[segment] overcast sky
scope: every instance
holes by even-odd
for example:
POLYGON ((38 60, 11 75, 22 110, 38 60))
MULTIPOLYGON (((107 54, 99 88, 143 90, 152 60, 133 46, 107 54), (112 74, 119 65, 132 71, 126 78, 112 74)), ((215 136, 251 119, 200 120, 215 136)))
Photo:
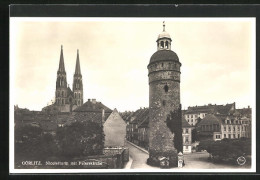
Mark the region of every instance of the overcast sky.
POLYGON ((177 53, 181 63, 181 102, 184 109, 190 106, 211 104, 223 104, 236 102, 237 108, 252 106, 253 97, 252 84, 252 75, 255 70, 252 66, 254 62, 254 28, 252 19, 217 19, 172 19, 168 18, 150 19, 105 19, 66 19, 31 19, 11 18, 11 82, 13 86, 11 93, 13 103, 31 110, 40 110, 55 98, 55 86, 60 54, 61 45, 63 45, 65 68, 67 75, 67 81, 71 88, 75 69, 77 49, 79 49, 79 54, 84 90, 84 101, 94 98, 112 109, 116 108, 120 111, 135 110, 141 107, 148 107, 149 101, 148 73, 147 66, 153 53, 157 51, 156 44, 157 37, 162 31, 162 21, 166 20, 166 30, 172 37, 172 50, 177 53))

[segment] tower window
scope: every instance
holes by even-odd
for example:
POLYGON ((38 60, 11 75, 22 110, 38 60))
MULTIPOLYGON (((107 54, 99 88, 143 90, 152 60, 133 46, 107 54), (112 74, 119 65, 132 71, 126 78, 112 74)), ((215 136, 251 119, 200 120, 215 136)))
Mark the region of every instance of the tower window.
POLYGON ((165 84, 164 89, 167 94, 169 87, 168 89, 168 85, 166 85, 165 84))
POLYGON ((165 45, 168 50, 168 41, 166 41, 166 45, 165 45))
POLYGON ((160 44, 161 48, 164 48, 164 42, 162 40, 160 44))
POLYGON ((162 68, 164 65, 164 63, 162 63, 162 68))
POLYGON ((164 99, 162 103, 164 107, 166 104, 165 100, 164 99))
POLYGON ((62 97, 64 97, 64 91, 62 91, 62 97))
POLYGON ((80 97, 80 92, 79 94, 79 99, 80 97))

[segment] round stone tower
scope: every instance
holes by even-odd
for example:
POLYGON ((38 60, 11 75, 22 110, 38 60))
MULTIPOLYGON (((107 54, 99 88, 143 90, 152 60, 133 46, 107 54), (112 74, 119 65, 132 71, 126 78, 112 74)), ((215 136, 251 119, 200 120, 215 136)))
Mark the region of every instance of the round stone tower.
POLYGON ((177 164, 177 156, 178 152, 174 144, 175 139, 174 138, 175 134, 169 125, 167 118, 172 121, 176 121, 177 126, 180 126, 175 128, 181 129, 181 123, 181 118, 175 118, 175 119, 171 117, 171 112, 175 113, 181 111, 180 100, 180 70, 181 64, 178 57, 176 53, 171 50, 171 46, 172 40, 169 34, 165 30, 165 24, 163 24, 163 32, 158 36, 157 43, 157 51, 151 56, 150 61, 148 65, 149 89, 149 155, 148 164, 156 164, 160 163, 160 159, 167 159, 170 164, 177 164))

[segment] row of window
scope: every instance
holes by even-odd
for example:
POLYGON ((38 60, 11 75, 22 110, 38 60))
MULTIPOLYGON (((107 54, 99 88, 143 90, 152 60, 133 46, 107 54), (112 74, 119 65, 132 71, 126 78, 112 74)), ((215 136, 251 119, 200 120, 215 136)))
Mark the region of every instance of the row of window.
POLYGON ((202 125, 201 128, 202 131, 218 131, 219 129, 219 125, 215 124, 213 125, 202 125))
POLYGON ((237 137, 236 134, 231 135, 233 134, 224 134, 224 138, 240 138, 240 134, 237 134, 237 137))
POLYGON ((164 48, 168 49, 170 44, 168 41, 164 42, 164 41, 160 41, 160 43, 159 41, 157 45, 160 49, 164 48))
POLYGON ((60 91, 57 91, 57 97, 61 97, 59 96, 64 97, 66 97, 66 93, 63 91, 62 90, 60 94, 60 91))
POLYGON ((81 93, 74 93, 74 98, 81 98, 81 93))
POLYGON ((56 99, 56 101, 60 106, 60 104, 64 105, 65 104, 65 100, 63 99, 56 99))
MULTIPOLYGON (((236 126, 234 126, 233 127, 233 132, 234 130, 235 132, 237 128, 237 132, 238 131, 240 131, 240 126, 237 126, 238 127, 236 128, 236 126)), ((225 126, 224 127, 224 131, 227 131, 227 128, 229 132, 230 130, 231 132, 231 126, 228 126, 228 128, 225 126)), ((244 131, 244 126, 241 126, 242 131, 244 131)))
MULTIPOLYGON (((199 115, 195 114, 196 115, 190 114, 192 115, 186 115, 186 118, 196 118, 201 117, 199 115)), ((201 114, 203 118, 204 116, 205 118, 205 114, 201 114)))

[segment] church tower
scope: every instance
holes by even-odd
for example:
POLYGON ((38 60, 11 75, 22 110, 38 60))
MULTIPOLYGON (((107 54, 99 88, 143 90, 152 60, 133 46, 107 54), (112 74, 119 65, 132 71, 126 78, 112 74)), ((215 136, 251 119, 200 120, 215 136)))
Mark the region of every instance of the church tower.
POLYGON ((56 87, 55 98, 55 104, 59 106, 64 105, 66 104, 67 98, 67 84, 66 73, 64 64, 63 47, 62 45, 61 47, 61 51, 60 56, 59 67, 57 73, 56 87))
POLYGON ((81 106, 83 103, 83 89, 82 78, 80 66, 79 54, 79 50, 77 50, 77 55, 75 71, 73 81, 73 87, 74 101, 74 105, 79 106, 81 106))
POLYGON ((177 162, 177 155, 180 150, 176 148, 175 141, 182 142, 181 135, 179 136, 173 137, 181 131, 181 121, 180 88, 180 70, 181 64, 177 55, 174 51, 171 50, 172 40, 169 34, 165 30, 165 25, 163 22, 163 32, 159 34, 156 42, 157 44, 157 51, 151 56, 150 61, 147 67, 148 68, 149 86, 149 155, 148 164, 158 165, 162 157, 166 158, 171 166, 176 166, 177 162), (179 113, 179 116, 171 116, 172 113, 179 113), (178 140, 176 141, 176 137, 178 137, 178 140), (176 129, 178 129, 176 134, 176 129))

